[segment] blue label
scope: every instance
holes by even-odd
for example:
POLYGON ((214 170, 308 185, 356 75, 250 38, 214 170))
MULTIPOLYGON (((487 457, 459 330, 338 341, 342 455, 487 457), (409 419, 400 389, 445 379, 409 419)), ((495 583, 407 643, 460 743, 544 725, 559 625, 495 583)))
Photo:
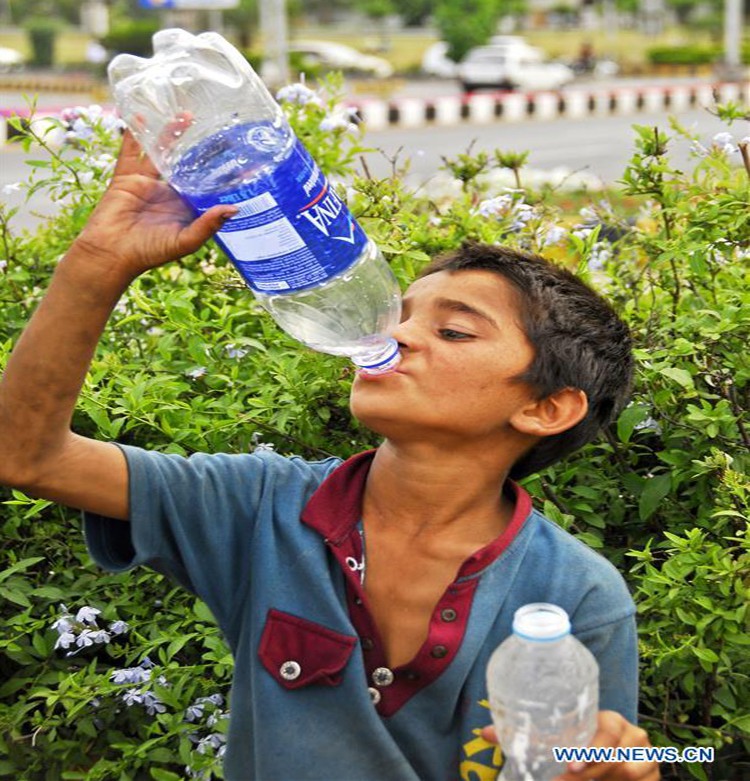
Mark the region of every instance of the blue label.
MULTIPOLYGON (((300 141, 296 140, 290 154, 269 173, 211 199, 215 203, 231 203, 239 208, 237 215, 224 225, 215 237, 250 287, 262 293, 288 293, 319 285, 331 277, 344 271, 362 254, 367 242, 366 235, 329 183, 300 141)), ((209 205, 190 199, 202 212, 209 205)))

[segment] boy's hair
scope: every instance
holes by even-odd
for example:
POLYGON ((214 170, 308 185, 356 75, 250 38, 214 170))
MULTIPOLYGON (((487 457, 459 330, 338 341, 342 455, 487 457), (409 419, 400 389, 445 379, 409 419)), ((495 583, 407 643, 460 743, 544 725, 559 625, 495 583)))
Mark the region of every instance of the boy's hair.
POLYGON ((433 259, 419 276, 424 276, 441 271, 485 270, 496 273, 510 282, 518 294, 521 325, 534 350, 534 357, 529 368, 515 379, 532 387, 541 399, 565 388, 575 388, 584 391, 588 400, 588 413, 578 424, 558 434, 545 437, 519 459, 511 468, 510 478, 519 479, 545 468, 594 439, 600 429, 614 420, 627 403, 633 376, 632 344, 628 328, 616 314, 610 304, 573 274, 537 255, 505 247, 466 242, 458 249, 433 259))

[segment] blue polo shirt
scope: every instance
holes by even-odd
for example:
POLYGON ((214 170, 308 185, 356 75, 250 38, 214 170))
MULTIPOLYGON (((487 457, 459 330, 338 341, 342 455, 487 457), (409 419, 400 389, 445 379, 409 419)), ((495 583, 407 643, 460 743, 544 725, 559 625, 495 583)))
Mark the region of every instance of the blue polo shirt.
POLYGON ((591 649, 600 664, 600 709, 614 709, 634 723, 637 703, 637 652, 633 602, 621 576, 609 562, 532 509, 529 494, 510 482, 516 510, 504 534, 466 560, 434 610, 425 643, 410 663, 389 669, 361 581, 366 548, 361 522, 362 494, 374 451, 348 459, 311 462, 266 451, 240 455, 166 455, 123 446, 130 473, 131 523, 87 515, 84 526, 91 554, 101 566, 118 572, 143 563, 173 578, 206 602, 222 630, 235 659, 225 777, 232 781, 495 781, 502 762, 499 749, 481 738, 479 730, 491 722, 486 700, 485 669, 491 652, 510 634, 514 610, 530 602, 553 602, 570 614, 574 634, 591 649))

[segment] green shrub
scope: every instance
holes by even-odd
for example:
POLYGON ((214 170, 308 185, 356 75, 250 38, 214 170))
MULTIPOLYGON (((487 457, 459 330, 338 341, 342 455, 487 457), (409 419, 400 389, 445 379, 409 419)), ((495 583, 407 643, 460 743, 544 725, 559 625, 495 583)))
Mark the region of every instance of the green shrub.
MULTIPOLYGON (((722 61, 723 51, 720 47, 699 45, 674 46, 665 46, 653 47, 647 51, 648 60, 653 65, 700 65, 716 63, 722 61)), ((743 63, 750 64, 750 46, 744 45, 740 54, 743 63)))
POLYGON ((61 23, 53 18, 38 17, 28 21, 25 26, 30 41, 32 53, 31 65, 38 67, 51 67, 55 61, 55 47, 57 37, 61 30, 61 23))
POLYGON ((647 51, 647 56, 650 63, 656 65, 666 64, 671 65, 694 65, 709 64, 716 61, 720 53, 716 47, 696 45, 687 45, 685 46, 661 46, 652 48, 647 51))
MULTIPOLYGON (((559 195, 548 185, 534 191, 524 184, 524 153, 460 154, 445 164, 460 184, 451 194, 407 192, 399 165, 390 179, 350 179, 362 143, 351 131, 347 112, 299 87, 286 91, 286 110, 302 138, 334 181, 349 181, 348 203, 405 284, 433 254, 472 238, 536 250, 577 271, 613 300, 635 333, 638 374, 632 402, 613 426, 585 450, 525 482, 542 511, 617 564, 630 583, 640 613, 641 719, 656 744, 714 746, 719 760, 712 766, 676 765, 664 769, 665 778, 734 779, 745 773, 750 746, 749 551, 748 547, 750 342, 750 177, 728 137, 696 147, 694 163, 686 172, 669 164, 669 138, 660 130, 639 127, 636 150, 622 180, 627 198, 593 200, 581 213, 561 211, 559 195), (501 169, 514 173, 514 191, 496 184, 501 169)), ((220 760, 232 660, 205 606, 153 573, 103 574, 92 565, 82 543, 78 513, 5 490, 0 561, 0 622, 0 777, 31 779, 141 779, 222 778, 220 760)), ((74 420, 76 431, 169 452, 244 451, 262 444, 305 456, 347 455, 376 443, 373 436, 350 419, 346 401, 351 372, 342 361, 305 350, 282 333, 259 308, 213 245, 182 262, 156 270, 136 281, 115 312, 94 359, 74 420)), ((16 235, 9 226, 12 213, 0 206, 1 367, 40 297, 60 256, 80 229, 105 184, 116 144, 103 117, 93 111, 79 113, 77 141, 34 165, 29 184, 59 201, 60 214, 32 235, 16 235)), ((727 122, 742 115, 738 106, 720 110, 727 122)), ((673 133, 691 137, 675 123, 673 133)))
POLYGON ((107 50, 117 53, 127 53, 148 58, 153 54, 152 41, 152 35, 159 30, 161 26, 157 20, 143 19, 119 23, 118 25, 112 28, 102 42, 107 50))

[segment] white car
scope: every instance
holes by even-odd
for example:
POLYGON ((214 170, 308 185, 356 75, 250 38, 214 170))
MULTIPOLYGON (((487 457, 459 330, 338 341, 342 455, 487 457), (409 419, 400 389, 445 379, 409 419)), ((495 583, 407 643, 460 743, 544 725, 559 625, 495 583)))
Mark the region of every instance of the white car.
POLYGON ((542 51, 513 36, 497 36, 494 43, 472 49, 457 67, 457 76, 465 92, 483 88, 532 90, 551 90, 558 89, 574 80, 575 75, 571 68, 561 63, 545 62, 542 51))
POLYGON ((369 74, 381 78, 387 78, 393 75, 394 71, 393 66, 383 58, 366 54, 344 44, 324 41, 299 40, 289 43, 289 52, 301 55, 302 64, 311 67, 320 67, 326 70, 340 70, 346 72, 356 72, 369 74))
POLYGON ((23 55, 19 52, 13 49, 5 47, 0 47, 0 72, 14 70, 21 67, 24 61, 23 55))

